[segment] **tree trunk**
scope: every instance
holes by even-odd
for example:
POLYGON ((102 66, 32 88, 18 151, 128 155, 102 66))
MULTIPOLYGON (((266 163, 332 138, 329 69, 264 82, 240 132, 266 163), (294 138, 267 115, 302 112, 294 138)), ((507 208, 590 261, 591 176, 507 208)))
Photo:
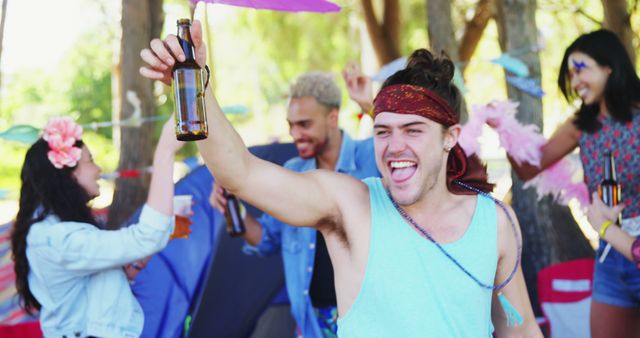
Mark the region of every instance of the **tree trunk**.
MULTIPOLYGON (((523 183, 513 172, 512 177, 513 208, 518 216, 522 228, 523 246, 522 267, 535 315, 541 315, 537 294, 537 274, 541 269, 564 260, 586 257, 593 257, 593 251, 567 208, 556 204, 548 195, 539 201, 534 188, 523 189, 523 183)), ((504 52, 529 47, 536 44, 537 32, 535 18, 536 0, 497 0, 497 16, 500 44, 504 52)), ((525 124, 534 124, 542 130, 542 101, 507 84, 509 98, 520 103, 517 119, 525 124)), ((519 57, 528 65, 531 78, 540 80, 541 76, 540 61, 538 52, 532 52, 519 57)))
POLYGON ((495 11, 494 6, 494 0, 479 0, 476 6, 473 18, 466 23, 463 35, 460 42, 458 52, 460 61, 465 63, 470 60, 478 44, 489 21, 493 16, 495 11))
POLYGON ((633 46, 633 33, 630 20, 631 16, 628 10, 626 0, 601 0, 604 12, 604 28, 610 30, 616 34, 620 39, 628 52, 633 64, 635 64, 635 50, 633 46))
MULTIPOLYGON (((162 0, 122 0, 122 36, 120 58, 121 83, 119 87, 121 100, 119 114, 116 120, 124 120, 132 116, 136 109, 130 97, 135 96, 140 102, 139 108, 142 118, 155 115, 155 101, 153 93, 153 82, 139 75, 138 69, 142 66, 142 61, 139 55, 141 49, 148 47, 151 39, 159 36, 164 19, 164 14, 162 8, 162 0)), ((145 167, 151 164, 154 149, 153 138, 153 125, 145 124, 139 127, 121 127, 120 157, 118 169, 136 169, 145 167)), ((149 176, 144 175, 138 179, 117 179, 113 202, 110 208, 108 224, 112 227, 118 227, 126 220, 145 202, 148 190, 149 176)))
MULTIPOLYGON (((0 21, 0 64, 1 64, 3 45, 4 30, 6 21, 6 14, 7 10, 8 0, 3 0, 2 3, 2 7, 0 21)), ((1 79, 2 81, 2 73, 0 68, 0 94, 1 92, 2 84, 1 79)))
POLYGON ((376 17, 372 2, 372 0, 362 0, 363 14, 368 32, 375 52, 380 65, 384 65, 400 57, 401 56, 399 39, 400 21, 400 9, 398 0, 384 0, 384 6, 381 24, 376 17))
MULTIPOLYGON (((430 47, 431 51, 437 55, 443 51, 455 62, 459 62, 458 45, 455 36, 453 23, 451 13, 451 2, 447 0, 427 0, 427 29, 429 37, 430 47)), ((460 122, 465 123, 468 118, 468 113, 464 97, 462 97, 461 106, 460 122)), ((461 71, 459 66, 456 71, 461 71)))
POLYGON ((437 54, 444 52, 454 61, 459 61, 458 48, 456 41, 451 14, 451 3, 446 0, 427 0, 427 27, 431 51, 437 54))

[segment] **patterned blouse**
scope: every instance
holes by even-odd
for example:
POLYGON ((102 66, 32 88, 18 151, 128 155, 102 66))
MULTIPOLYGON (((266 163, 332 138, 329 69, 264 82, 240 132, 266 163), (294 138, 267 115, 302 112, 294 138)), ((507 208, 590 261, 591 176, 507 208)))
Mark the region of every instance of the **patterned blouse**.
POLYGON ((621 187, 621 200, 626 206, 623 212, 623 218, 632 218, 640 216, 640 111, 635 110, 632 121, 625 123, 621 123, 609 116, 599 118, 603 128, 592 134, 583 132, 579 140, 580 156, 584 171, 584 179, 590 193, 597 191, 597 186, 603 180, 605 154, 611 152, 614 156, 616 176, 617 180, 621 187))

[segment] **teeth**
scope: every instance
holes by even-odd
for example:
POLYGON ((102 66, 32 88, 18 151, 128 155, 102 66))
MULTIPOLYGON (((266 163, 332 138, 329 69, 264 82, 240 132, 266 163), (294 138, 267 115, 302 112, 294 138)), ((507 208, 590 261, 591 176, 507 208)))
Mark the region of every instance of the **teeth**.
POLYGON ((391 161, 390 166, 395 169, 400 168, 405 168, 410 167, 416 165, 412 162, 406 161, 398 161, 396 162, 392 162, 391 161))
POLYGON ((580 97, 584 97, 587 94, 588 90, 587 88, 584 88, 577 91, 577 92, 580 97))

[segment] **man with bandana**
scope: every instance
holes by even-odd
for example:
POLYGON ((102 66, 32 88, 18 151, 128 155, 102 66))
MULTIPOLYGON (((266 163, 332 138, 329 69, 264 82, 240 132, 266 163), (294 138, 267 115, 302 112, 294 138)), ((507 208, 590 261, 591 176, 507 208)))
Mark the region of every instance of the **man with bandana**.
MULTIPOLYGON (((312 227, 323 233, 333 266, 339 318, 337 335, 344 337, 491 337, 494 332, 499 337, 542 337, 532 312, 519 263, 521 247, 519 227, 512 209, 495 202, 485 193, 493 187, 486 182, 486 171, 475 157, 467 157, 457 143, 461 128, 458 124, 460 93, 451 82, 454 66, 449 59, 435 57, 427 50, 418 50, 411 56, 408 66, 388 79, 374 101, 374 142, 376 163, 383 178, 369 178, 362 181, 347 175, 324 170, 300 173, 287 170, 252 156, 221 111, 211 91, 206 93, 208 123, 215 129, 206 140, 198 142, 199 149, 208 166, 223 187, 290 225, 312 227)), ((141 68, 140 73, 149 79, 168 80, 174 56, 183 55, 175 36, 169 36, 165 41, 155 40, 141 54, 148 66, 141 68)), ((194 24, 192 34, 200 65, 204 65, 206 49, 202 43, 199 24, 194 24)))

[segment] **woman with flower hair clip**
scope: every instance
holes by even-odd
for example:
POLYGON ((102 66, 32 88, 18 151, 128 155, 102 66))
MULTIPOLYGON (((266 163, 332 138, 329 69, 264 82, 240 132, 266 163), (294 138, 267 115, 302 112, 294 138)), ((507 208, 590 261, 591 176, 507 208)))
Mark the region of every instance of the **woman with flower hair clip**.
POLYGON ((16 286, 23 307, 29 314, 39 310, 41 327, 45 337, 135 337, 141 334, 144 320, 142 310, 131 290, 122 266, 148 256, 162 249, 167 243, 174 225, 172 197, 174 193, 173 174, 174 155, 182 144, 175 139, 172 120, 165 123, 153 160, 153 172, 147 201, 142 211, 139 223, 119 230, 100 230, 87 203, 99 195, 98 179, 102 170, 94 161, 87 145, 82 142, 82 128, 68 117, 50 119, 42 136, 27 151, 21 174, 22 182, 18 213, 11 236, 13 257, 15 262, 16 286))
MULTIPOLYGON (((640 234, 640 124, 640 82, 632 62, 622 44, 615 34, 606 30, 598 30, 580 36, 567 48, 561 63, 558 81, 559 88, 569 102, 579 98, 583 102, 575 114, 559 127, 547 142, 540 149, 540 166, 521 164, 509 157, 513 169, 521 179, 528 181, 578 148, 584 172, 584 180, 596 203, 599 198, 595 192, 603 177, 603 159, 605 154, 612 153, 616 164, 616 175, 621 186, 622 204, 626 205, 622 213, 622 227, 635 238, 640 234)), ((626 253, 615 250, 603 255, 609 236, 604 223, 593 224, 594 228, 606 230, 600 232, 601 240, 597 254, 591 308, 591 338, 610 338, 640 337, 640 271, 625 257, 626 253)), ((500 133, 500 127, 496 121, 487 120, 488 124, 500 133)), ((606 222, 601 218, 591 216, 591 222, 606 222)), ((599 207, 591 205, 591 211, 599 207)))

